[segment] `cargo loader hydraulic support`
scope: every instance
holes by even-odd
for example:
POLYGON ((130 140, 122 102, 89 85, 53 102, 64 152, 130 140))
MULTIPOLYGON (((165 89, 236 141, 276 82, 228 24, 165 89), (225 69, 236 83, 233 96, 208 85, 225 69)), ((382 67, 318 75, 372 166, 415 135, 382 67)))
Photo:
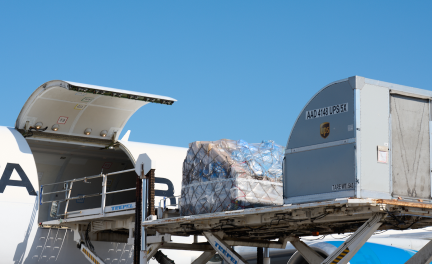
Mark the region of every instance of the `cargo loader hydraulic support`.
POLYGON ((249 263, 245 260, 217 235, 210 232, 203 232, 204 235, 207 239, 210 244, 219 255, 228 263, 244 264, 248 264, 249 263))
POLYGON ((426 264, 432 262, 432 241, 430 241, 406 262, 404 263, 407 264, 426 264))
POLYGON ((265 247, 267 248, 264 248, 264 264, 270 264, 270 259, 269 248, 265 247))
POLYGON ((192 264, 204 264, 208 263, 209 260, 215 255, 216 251, 212 250, 214 251, 208 251, 201 254, 197 259, 192 262, 192 264))
POLYGON ((289 242, 298 250, 298 251, 309 264, 321 264, 324 260, 325 259, 314 250, 307 245, 299 239, 298 238, 295 240, 289 242))
POLYGON ((376 213, 367 221, 355 232, 340 246, 330 255, 321 263, 324 264, 344 264, 348 263, 351 259, 365 243, 381 225, 381 220, 387 215, 384 213, 376 213))
MULTIPOLYGON (((331 254, 325 259, 314 250, 304 243, 297 238, 289 240, 290 242, 298 251, 309 264, 347 264, 351 259, 365 243, 381 225, 381 221, 387 215, 384 213, 376 213, 368 220, 355 232, 338 248, 331 254)), ((418 262, 412 262, 415 263, 420 263, 418 262)), ((432 244, 431 249, 432 251, 432 244)))

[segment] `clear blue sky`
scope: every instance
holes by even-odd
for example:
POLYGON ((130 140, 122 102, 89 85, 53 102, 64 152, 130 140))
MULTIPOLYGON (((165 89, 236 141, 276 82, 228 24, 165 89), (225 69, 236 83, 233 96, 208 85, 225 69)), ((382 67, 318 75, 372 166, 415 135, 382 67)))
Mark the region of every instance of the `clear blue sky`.
POLYGON ((0 78, 1 82, 0 125, 13 126, 21 108, 34 89, 46 81, 59 79, 169 96, 179 100, 173 106, 147 104, 130 119, 123 133, 128 129, 133 130, 129 140, 186 147, 188 143, 198 140, 241 139, 251 142, 260 142, 264 139, 272 139, 281 145, 285 145, 294 122, 304 105, 320 88, 333 81, 355 75, 426 89, 432 89, 432 1, 303 1, 203 0, 199 1, 175 0, 154 1, 0 1, 0 78))

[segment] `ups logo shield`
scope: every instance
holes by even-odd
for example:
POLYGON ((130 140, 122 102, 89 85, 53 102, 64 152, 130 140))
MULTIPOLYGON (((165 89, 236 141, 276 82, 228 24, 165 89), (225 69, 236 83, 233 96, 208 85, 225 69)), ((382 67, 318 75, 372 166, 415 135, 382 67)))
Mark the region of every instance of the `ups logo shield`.
POLYGON ((321 124, 320 125, 320 134, 322 138, 327 138, 329 136, 330 132, 330 124, 329 122, 325 122, 321 124))

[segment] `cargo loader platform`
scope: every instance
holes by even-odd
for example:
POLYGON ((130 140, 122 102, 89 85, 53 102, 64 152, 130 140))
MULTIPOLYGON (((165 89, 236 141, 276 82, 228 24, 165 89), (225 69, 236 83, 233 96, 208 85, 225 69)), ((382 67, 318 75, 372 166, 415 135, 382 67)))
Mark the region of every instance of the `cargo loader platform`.
POLYGON ((50 215, 53 219, 41 222, 39 227, 46 228, 68 228, 74 231, 74 240, 84 257, 91 263, 100 264, 105 263, 97 255, 89 240, 98 240, 98 233, 102 233, 100 238, 110 241, 123 241, 133 245, 134 240, 133 235, 133 231, 135 224, 135 218, 136 202, 120 203, 113 203, 107 204, 107 196, 122 194, 129 192, 136 191, 136 187, 123 189, 107 190, 108 177, 115 175, 123 175, 136 171, 133 168, 125 170, 73 179, 65 181, 52 183, 41 186, 39 194, 39 205, 51 204, 50 215), (70 202, 93 197, 100 197, 100 202, 96 208, 78 208, 79 210, 69 210, 70 206, 70 202), (91 181, 98 184, 97 180, 101 181, 101 185, 96 185, 93 191, 101 188, 101 192, 72 196, 72 191, 82 193, 83 191, 76 187, 78 183, 91 183, 91 181), (51 199, 45 200, 45 196, 51 196, 51 199), (51 186, 51 190, 45 191, 50 188, 51 186))
MULTIPOLYGON (((289 241, 308 263, 347 263, 375 231, 393 229, 400 230, 422 228, 432 224, 432 147, 432 95, 431 91, 378 81, 358 76, 354 76, 325 85, 307 103, 298 115, 288 139, 283 162, 283 205, 206 214, 201 210, 188 210, 191 204, 186 202, 181 205, 180 211, 187 216, 141 222, 144 229, 142 243, 145 261, 152 257, 157 248, 176 247, 189 250, 207 246, 208 250, 193 264, 206 263, 215 251, 228 263, 247 263, 232 247, 239 246, 284 248, 289 241), (302 236, 335 234, 354 232, 340 247, 325 259, 300 240, 302 236), (182 247, 165 242, 168 235, 193 236, 204 235, 209 243, 196 243, 182 247)), ((183 175, 185 187, 201 180, 196 177, 185 178, 191 171, 197 175, 206 174, 207 157, 214 148, 210 145, 194 152, 184 165, 188 173, 183 175)), ((430 263, 432 259, 432 241, 411 258, 407 263, 430 263)), ((218 198, 220 194, 208 188, 196 198, 205 200, 206 195, 211 194, 218 198)), ((229 154, 239 160, 245 155, 229 154)), ((221 173, 216 179, 225 179, 225 174, 221 173)), ((264 179, 263 174, 257 174, 257 179, 264 179)), ((187 196, 182 192, 182 199, 187 201, 187 196)), ((225 192, 232 190, 225 187, 225 192)), ((210 203, 206 201, 199 206, 210 203)))
MULTIPOLYGON (((86 229, 94 232, 123 229, 128 230, 127 244, 136 244, 136 238, 141 237, 140 263, 146 263, 157 254, 159 249, 169 249, 195 251, 203 251, 202 255, 192 263, 196 264, 205 263, 217 253, 229 263, 248 263, 234 250, 234 246, 261 247, 265 249, 272 248, 285 248, 289 241, 309 263, 347 263, 375 231, 393 229, 400 230, 422 228, 432 225, 432 203, 415 202, 399 199, 379 199, 339 198, 326 201, 254 208, 197 215, 173 217, 164 203, 160 202, 157 215, 147 215, 147 178, 142 166, 135 169, 142 180, 142 204, 137 207, 135 202, 105 206, 105 196, 111 193, 106 191, 107 175, 102 174, 78 179, 63 183, 64 189, 57 192, 65 194, 65 198, 58 200, 67 203, 71 200, 78 199, 82 196, 71 197, 70 192, 73 182, 85 181, 91 178, 102 178, 102 192, 93 195, 102 196, 102 207, 77 211, 67 211, 67 206, 64 207, 64 213, 60 214, 59 205, 52 207, 52 213, 63 218, 42 222, 41 226, 49 228, 67 227, 74 230, 74 239, 79 242, 85 237, 86 229), (355 232, 337 250, 325 259, 300 240, 301 236, 322 235, 355 232), (171 243, 171 236, 195 236, 194 244, 171 243), (135 210, 142 207, 142 219, 148 219, 142 222, 141 234, 137 236, 136 215, 135 210), (204 236, 208 242, 198 243, 198 236, 204 236)), ((429 255, 425 251, 432 249, 432 244, 427 244, 424 250, 414 255, 410 263, 428 263, 420 259, 429 255)), ((130 189, 112 191, 112 193, 131 191, 130 189)), ((45 201, 41 198, 40 203, 53 203, 53 201, 45 201)), ((49 195, 53 192, 44 193, 41 188, 41 195, 49 195)), ((124 173, 132 170, 115 172, 124 173)))
POLYGON ((400 230, 422 228, 432 225, 432 204, 426 203, 397 200, 340 198, 329 201, 248 209, 207 214, 150 220, 141 223, 146 228, 148 261, 160 249, 198 250, 204 252, 202 256, 193 263, 206 263, 217 251, 229 263, 247 263, 233 250, 232 246, 242 246, 272 248, 285 248, 288 241, 294 245, 309 263, 347 263, 375 231, 393 229, 400 230), (302 236, 321 235, 354 232, 335 254, 325 259, 317 254, 305 244, 298 239, 302 236), (167 240, 171 235, 184 236, 192 236, 204 235, 210 243, 179 244, 171 243, 167 240), (343 255, 345 261, 333 262, 333 260, 343 255))
POLYGON ((118 219, 130 218, 130 217, 135 215, 135 211, 136 203, 134 202, 119 204, 106 205, 107 195, 127 192, 136 190, 136 187, 111 191, 107 191, 107 180, 109 176, 127 173, 135 171, 135 168, 111 173, 89 176, 70 180, 62 182, 58 182, 41 186, 40 193, 40 205, 48 203, 51 204, 51 210, 50 215, 55 219, 42 222, 41 225, 46 227, 59 226, 64 226, 68 224, 77 224, 88 223, 92 221, 98 220, 112 221, 118 219), (81 182, 88 182, 93 179, 97 179, 102 178, 101 192, 85 195, 79 195, 72 198, 71 194, 74 183, 81 182), (101 203, 100 207, 87 209, 83 209, 75 211, 68 211, 68 208, 70 201, 92 197, 97 197, 101 196, 101 203), (46 195, 51 195, 54 194, 64 194, 64 197, 56 200, 48 200, 46 201, 42 198, 46 195), (48 186, 54 186, 56 185, 63 185, 63 190, 46 192, 43 190, 48 186), (60 209, 61 207, 64 213, 60 214, 60 209), (61 203, 65 203, 62 208, 61 203))
POLYGON ((397 200, 369 199, 352 199, 346 198, 322 202, 256 208, 198 215, 161 219, 142 222, 147 230, 154 230, 160 233, 168 233, 179 236, 200 234, 205 231, 215 230, 222 231, 232 237, 248 239, 254 238, 261 239, 275 239, 284 235, 307 236, 315 234, 323 235, 328 234, 353 232, 375 213, 388 214, 379 230, 395 229, 420 228, 432 225, 432 204, 408 202, 397 200))

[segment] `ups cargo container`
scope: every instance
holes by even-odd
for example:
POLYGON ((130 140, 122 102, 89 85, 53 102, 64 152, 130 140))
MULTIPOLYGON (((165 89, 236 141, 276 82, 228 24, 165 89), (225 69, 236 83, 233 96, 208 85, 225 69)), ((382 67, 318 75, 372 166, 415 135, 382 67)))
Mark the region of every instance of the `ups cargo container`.
POLYGON ((284 204, 311 202, 349 197, 360 198, 377 198, 390 199, 395 197, 410 200, 422 200, 426 202, 431 200, 431 124, 430 104, 432 96, 432 91, 419 89, 356 76, 331 83, 320 90, 305 106, 296 120, 287 143, 284 162, 284 204))

